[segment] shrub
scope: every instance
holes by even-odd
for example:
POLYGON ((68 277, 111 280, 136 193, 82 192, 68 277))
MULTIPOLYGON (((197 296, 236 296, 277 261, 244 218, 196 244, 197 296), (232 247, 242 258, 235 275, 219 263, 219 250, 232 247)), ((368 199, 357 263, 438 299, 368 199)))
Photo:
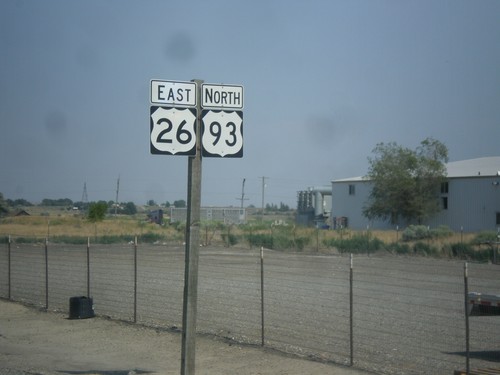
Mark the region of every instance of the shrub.
POLYGON ((310 242, 310 237, 298 237, 294 239, 295 248, 300 249, 298 250, 303 250, 305 246, 309 244, 310 242))
POLYGON ((361 235, 355 235, 350 239, 342 240, 341 243, 341 248, 344 252, 361 253, 365 251, 367 251, 369 240, 367 236, 361 235))
POLYGON ((385 244, 377 238, 370 239, 367 235, 355 235, 349 239, 329 239, 322 242, 329 247, 335 247, 342 253, 346 252, 355 253, 373 252, 378 251, 385 248, 385 244))
POLYGON ((45 242, 45 238, 27 237, 18 237, 14 238, 11 238, 11 241, 15 243, 31 244, 45 242))
POLYGON ((467 255, 473 252, 472 246, 470 244, 462 243, 454 243, 456 244, 451 244, 451 253, 453 257, 456 257, 460 259, 467 259, 467 255))
POLYGON ((448 226, 442 225, 432 229, 424 225, 410 225, 404 230, 402 235, 403 241, 415 241, 432 238, 442 238, 449 237, 454 233, 448 226))
POLYGON ((467 260, 471 260, 485 262, 490 260, 492 255, 492 249, 475 249, 472 244, 459 243, 451 244, 452 255, 460 259, 467 260))
POLYGON ((411 251, 410 247, 408 244, 396 243, 392 243, 388 245, 387 244, 386 249, 392 253, 399 254, 409 254, 411 251))
POLYGON ((291 245, 292 241, 289 237, 282 234, 272 235, 272 249, 278 249, 283 250, 288 249, 292 247, 291 245))
POLYGON ((439 251, 437 247, 428 244, 424 242, 418 241, 413 246, 413 250, 415 254, 419 254, 423 255, 434 256, 439 254, 439 251))
POLYGON ((244 224, 238 226, 242 231, 247 232, 263 231, 267 231, 273 226, 271 221, 254 221, 251 223, 244 224))
POLYGON ((443 225, 439 226, 437 228, 431 229, 430 233, 431 237, 436 238, 442 238, 449 237, 453 235, 453 231, 447 226, 443 225))
POLYGON ((420 240, 428 238, 430 238, 430 231, 429 231, 427 226, 421 225, 409 225, 403 232, 402 237, 403 241, 411 241, 420 240))
POLYGON ((322 244, 327 247, 332 248, 332 247, 336 247, 336 244, 338 240, 334 238, 327 238, 322 240, 322 244))
POLYGON ((162 235, 156 233, 148 232, 138 236, 138 241, 142 242, 143 243, 153 243, 159 241, 160 241, 163 239, 162 235))
POLYGON ((498 237, 498 233, 494 231, 485 231, 478 233, 471 242, 472 243, 470 244, 479 245, 483 243, 494 242, 499 241, 498 237))
POLYGON ((202 223, 202 227, 209 230, 222 230, 226 229, 226 225, 224 223, 220 222, 207 221, 203 221, 202 223))
POLYGON ((239 239, 237 235, 230 233, 222 233, 221 235, 222 239, 228 246, 232 246, 236 245, 239 241, 239 239))
POLYGON ((88 240, 88 237, 80 236, 54 236, 50 238, 49 237, 49 241, 55 243, 62 243, 67 244, 80 245, 87 244, 88 240))
POLYGON ((306 236, 300 237, 295 237, 291 235, 285 231, 277 231, 273 234, 265 234, 261 233, 251 234, 246 234, 245 237, 251 246, 262 246, 270 249, 281 250, 294 249, 303 250, 305 246, 311 242, 311 238, 306 236))
MULTIPOLYGON (((113 244, 120 243, 125 241, 123 237, 125 236, 115 235, 104 235, 97 238, 96 241, 101 244, 113 244)), ((131 240, 129 238, 129 240, 127 242, 131 240)))
POLYGON ((371 252, 373 251, 377 251, 385 249, 386 247, 385 243, 381 240, 377 238, 374 238, 370 240, 368 244, 369 246, 368 250, 371 252))
POLYGON ((259 246, 265 247, 271 249, 273 249, 273 238, 270 234, 254 233, 250 234, 247 234, 246 237, 247 240, 251 246, 259 246))
POLYGON ((185 222, 182 222, 179 221, 171 223, 171 226, 177 231, 183 233, 185 232, 186 226, 185 222))

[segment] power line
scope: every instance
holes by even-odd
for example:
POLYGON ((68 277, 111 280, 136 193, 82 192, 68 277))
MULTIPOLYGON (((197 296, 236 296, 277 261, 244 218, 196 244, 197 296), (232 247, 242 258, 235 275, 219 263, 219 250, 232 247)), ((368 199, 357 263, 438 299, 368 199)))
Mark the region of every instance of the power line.
POLYGON ((241 201, 241 209, 245 208, 244 207, 244 201, 249 199, 245 198, 245 193, 244 191, 245 187, 245 183, 246 179, 244 177, 242 184, 242 191, 241 198, 235 198, 241 201))
POLYGON ((265 183, 265 179, 269 177, 265 177, 263 176, 261 177, 262 181, 262 206, 261 204, 262 210, 262 214, 264 214, 264 197, 265 185, 266 187, 265 183))
POLYGON ((82 200, 81 198, 82 203, 88 203, 88 199, 86 183, 85 181, 84 183, 83 191, 82 196, 82 200))
POLYGON ((119 174, 117 181, 116 195, 115 204, 115 217, 117 214, 118 202, 119 188, 120 180, 120 176, 119 174))

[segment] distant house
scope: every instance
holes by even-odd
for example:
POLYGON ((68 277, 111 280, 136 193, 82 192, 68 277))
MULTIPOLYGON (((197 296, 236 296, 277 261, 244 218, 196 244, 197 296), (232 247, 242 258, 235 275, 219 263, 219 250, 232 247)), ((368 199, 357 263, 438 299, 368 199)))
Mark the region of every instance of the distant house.
MULTIPOLYGON (((441 187, 439 196, 441 209, 435 216, 423 224, 432 227, 444 225, 455 231, 475 232, 485 230, 498 230, 500 226, 500 157, 486 157, 482 158, 446 163, 447 180, 441 187)), ((368 220, 362 212, 371 192, 371 181, 362 177, 356 177, 332 181, 332 222, 342 222, 344 226, 354 229, 365 229, 369 227, 375 229, 395 229, 395 225, 387 221, 377 220, 368 220)), ((400 228, 412 223, 400 223, 400 228)))
POLYGON ((158 210, 153 210, 148 213, 148 218, 150 221, 160 225, 163 224, 163 210, 161 209, 156 209, 158 210))
POLYGON ((14 213, 14 216, 18 217, 19 216, 30 216, 30 215, 26 210, 22 209, 17 211, 14 213))

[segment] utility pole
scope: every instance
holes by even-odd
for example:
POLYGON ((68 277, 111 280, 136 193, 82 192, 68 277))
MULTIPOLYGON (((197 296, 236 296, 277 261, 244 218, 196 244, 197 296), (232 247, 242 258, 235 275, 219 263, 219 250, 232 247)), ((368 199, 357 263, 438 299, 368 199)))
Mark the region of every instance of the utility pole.
POLYGON ((117 181, 116 195, 115 204, 115 216, 117 215, 118 201, 119 190, 120 178, 120 174, 117 181))
POLYGON ((268 177, 263 177, 265 176, 261 177, 262 181, 262 207, 261 205, 262 209, 262 215, 264 215, 264 199, 265 183, 265 179, 268 177))
POLYGON ((88 199, 86 183, 85 181, 84 184, 82 196, 82 201, 81 199, 82 205, 82 212, 85 212, 86 209, 88 204, 88 199))
POLYGON ((244 200, 247 200, 244 198, 245 194, 244 192, 245 184, 246 179, 244 177, 242 184, 242 193, 241 198, 235 198, 238 199, 241 201, 241 208, 243 211, 244 205, 244 200))

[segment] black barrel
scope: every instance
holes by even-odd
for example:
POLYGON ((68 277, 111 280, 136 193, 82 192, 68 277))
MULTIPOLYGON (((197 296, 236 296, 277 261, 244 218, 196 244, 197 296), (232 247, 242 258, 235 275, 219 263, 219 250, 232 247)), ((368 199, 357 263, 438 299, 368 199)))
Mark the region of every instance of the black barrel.
POLYGON ((69 302, 70 304, 69 315, 69 319, 81 319, 90 318, 94 317, 93 300, 92 298, 88 298, 84 296, 80 296, 78 297, 71 297, 69 302))

